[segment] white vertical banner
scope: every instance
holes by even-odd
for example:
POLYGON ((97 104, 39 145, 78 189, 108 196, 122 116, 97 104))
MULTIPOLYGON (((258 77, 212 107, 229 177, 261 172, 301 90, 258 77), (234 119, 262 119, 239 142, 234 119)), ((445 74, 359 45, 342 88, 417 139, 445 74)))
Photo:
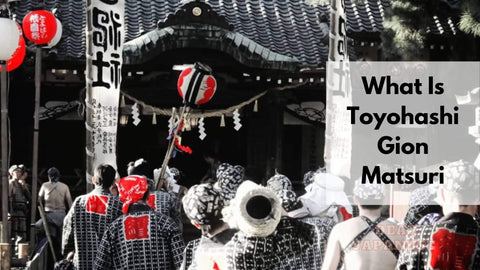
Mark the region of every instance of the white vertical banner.
POLYGON ((345 108, 352 104, 351 88, 349 62, 347 40, 345 6, 344 0, 332 0, 331 5, 329 43, 329 57, 327 65, 327 94, 326 123, 325 159, 327 172, 340 176, 350 177, 352 142, 352 127, 350 124, 350 116, 345 108))
POLYGON ((87 0, 86 51, 86 144, 87 170, 87 181, 90 181, 94 170, 100 163, 108 163, 116 168, 116 142, 121 78, 122 54, 125 34, 124 27, 124 14, 125 4, 124 0, 87 0))

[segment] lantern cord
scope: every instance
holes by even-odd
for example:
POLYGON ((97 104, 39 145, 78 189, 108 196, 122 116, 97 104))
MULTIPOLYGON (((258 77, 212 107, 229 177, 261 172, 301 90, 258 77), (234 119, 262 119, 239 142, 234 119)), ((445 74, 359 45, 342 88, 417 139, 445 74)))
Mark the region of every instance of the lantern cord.
MULTIPOLYGON (((198 118, 219 117, 225 114, 230 113, 247 105, 253 102, 266 94, 269 91, 267 90, 237 105, 229 107, 225 109, 217 110, 209 112, 201 113, 188 113, 190 118, 198 118)), ((147 108, 151 110, 151 112, 160 115, 168 116, 172 116, 172 112, 171 108, 161 108, 155 107, 137 99, 133 97, 122 91, 121 90, 122 95, 135 103, 140 104, 143 108, 147 108)))

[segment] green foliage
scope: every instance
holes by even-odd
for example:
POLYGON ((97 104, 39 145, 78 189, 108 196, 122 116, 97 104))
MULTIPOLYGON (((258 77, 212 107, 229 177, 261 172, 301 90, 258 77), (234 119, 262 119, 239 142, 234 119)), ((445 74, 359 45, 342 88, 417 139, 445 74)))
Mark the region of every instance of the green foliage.
POLYGON ((476 0, 465 0, 462 6, 462 13, 459 24, 459 29, 468 34, 471 34, 475 36, 480 37, 480 1, 476 0))
POLYGON ((420 60, 423 56, 423 49, 425 46, 427 19, 428 18, 425 14, 425 6, 427 1, 416 1, 399 0, 395 1, 392 1, 390 9, 385 10, 384 23, 383 21, 384 30, 381 34, 382 42, 382 50, 385 57, 389 60, 420 60))

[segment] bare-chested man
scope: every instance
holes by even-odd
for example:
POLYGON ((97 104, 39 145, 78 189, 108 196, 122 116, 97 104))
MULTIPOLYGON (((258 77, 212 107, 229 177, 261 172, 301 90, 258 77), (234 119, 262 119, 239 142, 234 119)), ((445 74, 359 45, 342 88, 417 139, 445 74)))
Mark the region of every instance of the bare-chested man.
POLYGON ((340 223, 333 228, 328 241, 327 249, 322 267, 322 270, 337 269, 341 260, 343 254, 344 269, 348 270, 357 269, 379 270, 394 269, 398 258, 399 253, 405 234, 403 227, 392 222, 381 216, 381 209, 384 199, 383 189, 380 185, 372 184, 361 184, 358 180, 354 192, 354 199, 356 204, 359 205, 360 216, 348 220, 340 223))

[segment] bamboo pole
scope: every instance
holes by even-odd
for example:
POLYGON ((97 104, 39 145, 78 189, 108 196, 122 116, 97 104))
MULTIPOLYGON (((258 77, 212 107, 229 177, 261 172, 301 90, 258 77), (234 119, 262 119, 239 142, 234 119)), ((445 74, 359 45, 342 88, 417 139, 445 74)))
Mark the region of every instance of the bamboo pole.
MULTIPOLYGON (((92 68, 93 44, 92 34, 93 28, 93 20, 91 11, 87 11, 86 16, 87 20, 86 21, 86 70, 85 74, 86 78, 85 117, 86 137, 85 135, 86 163, 86 191, 87 193, 93 190, 93 184, 90 182, 94 173, 94 166, 95 156, 94 152, 93 129, 94 120, 93 109, 89 106, 92 102, 92 88, 93 72, 92 68)), ((86 2, 87 10, 90 10, 92 7, 92 0, 87 0, 86 2)))
POLYGON ((55 251, 51 237, 49 230, 47 221, 43 207, 43 206, 42 202, 39 202, 39 204, 38 208, 42 221, 45 232, 50 248, 54 261, 55 262, 57 261, 56 254, 55 256, 55 251))
POLYGON ((35 248, 35 229, 34 225, 36 221, 37 197, 38 171, 39 131, 39 108, 40 102, 41 80, 41 60, 42 48, 38 45, 36 49, 35 68, 35 96, 34 119, 33 142, 32 172, 32 190, 31 209, 30 232, 30 241, 31 243, 30 248, 33 249, 35 248))
MULTIPOLYGON (((180 124, 181 124, 186 112, 188 109, 187 105, 184 105, 181 110, 178 123, 174 123, 173 127, 174 129, 176 125, 176 129, 174 133, 173 131, 172 138, 169 143, 166 154, 163 161, 161 170, 159 178, 156 185, 156 189, 159 190, 160 188, 160 183, 164 182, 162 181, 161 181, 164 177, 168 163, 174 148, 174 144, 176 137, 180 130, 180 124)), ((174 115, 171 116, 174 117, 174 115)))
POLYGON ((9 188, 8 175, 8 134, 7 130, 8 126, 7 121, 8 121, 7 90, 7 76, 6 61, 0 61, 1 69, 1 106, 1 152, 2 163, 1 167, 2 181, 2 225, 1 264, 1 268, 2 270, 10 268, 11 251, 9 241, 8 216, 8 192, 9 188))
POLYGON ((1 94, 1 147, 2 151, 1 155, 2 161, 1 169, 2 179, 2 243, 9 243, 8 238, 9 233, 8 226, 8 188, 9 184, 8 179, 8 134, 7 129, 8 127, 7 122, 8 118, 7 95, 7 76, 6 61, 1 61, 1 94))

